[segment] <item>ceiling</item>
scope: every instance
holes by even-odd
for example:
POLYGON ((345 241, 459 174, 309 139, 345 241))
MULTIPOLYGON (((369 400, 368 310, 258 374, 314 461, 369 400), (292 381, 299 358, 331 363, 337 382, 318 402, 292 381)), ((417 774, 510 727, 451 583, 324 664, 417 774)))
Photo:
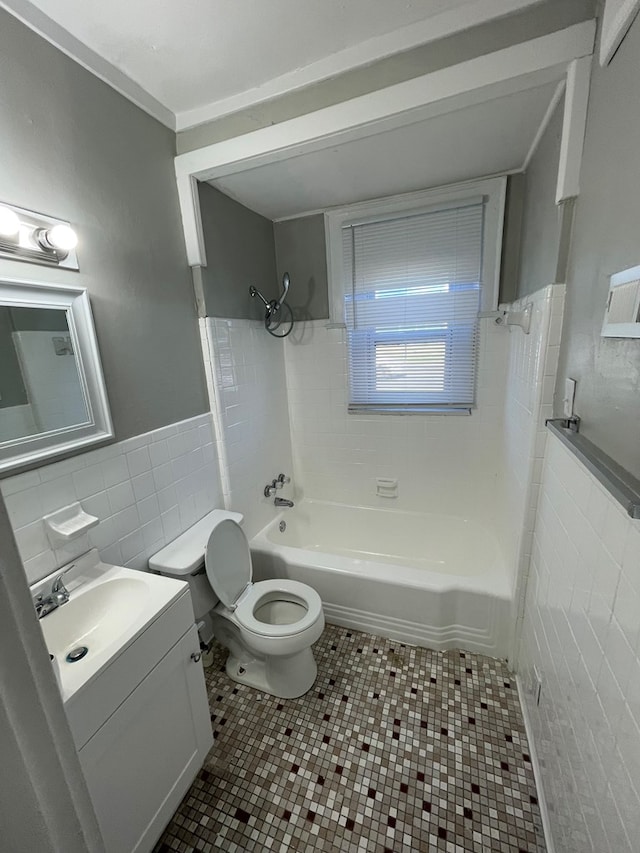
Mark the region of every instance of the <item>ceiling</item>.
POLYGON ((270 219, 278 219, 326 208, 521 169, 558 87, 556 80, 527 90, 488 100, 392 130, 212 180, 211 184, 248 207, 270 219))
POLYGON ((180 129, 372 61, 393 53, 521 8, 538 0, 179 0, 101 0, 6 0, 3 5, 55 44, 165 122, 180 129))

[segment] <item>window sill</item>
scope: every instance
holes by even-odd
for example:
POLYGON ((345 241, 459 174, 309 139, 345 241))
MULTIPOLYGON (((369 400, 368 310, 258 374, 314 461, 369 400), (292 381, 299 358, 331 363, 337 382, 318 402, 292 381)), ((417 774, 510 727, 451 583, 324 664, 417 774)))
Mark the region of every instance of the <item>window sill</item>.
POLYGON ((448 416, 470 416, 472 413, 472 407, 421 407, 417 406, 411 407, 396 406, 354 405, 348 405, 348 414, 361 415, 425 415, 448 416))

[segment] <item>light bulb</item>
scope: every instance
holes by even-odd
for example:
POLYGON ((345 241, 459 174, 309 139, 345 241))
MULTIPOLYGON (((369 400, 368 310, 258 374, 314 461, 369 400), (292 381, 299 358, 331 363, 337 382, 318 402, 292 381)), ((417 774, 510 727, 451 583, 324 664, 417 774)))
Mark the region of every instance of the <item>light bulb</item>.
POLYGON ((65 252, 69 252, 77 246, 78 238, 74 230, 67 225, 62 224, 58 224, 46 231, 46 241, 54 248, 65 252))
POLYGON ((0 235, 6 237, 12 237, 18 234, 20 227, 20 222, 19 218, 15 212, 9 208, 0 205, 0 235))

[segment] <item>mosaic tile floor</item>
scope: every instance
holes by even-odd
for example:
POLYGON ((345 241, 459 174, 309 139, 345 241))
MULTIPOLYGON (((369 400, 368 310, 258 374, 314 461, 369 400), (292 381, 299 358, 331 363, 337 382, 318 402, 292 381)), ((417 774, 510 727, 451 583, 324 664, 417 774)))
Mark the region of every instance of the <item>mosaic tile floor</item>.
POLYGON ((206 671, 215 741, 202 769, 157 846, 154 853, 208 853, 212 851, 342 851, 346 853, 413 851, 541 853, 545 850, 533 776, 516 689, 505 664, 483 656, 458 652, 438 653, 330 625, 314 648, 319 671, 314 689, 298 700, 279 700, 230 681, 222 669, 227 652, 216 646, 214 665, 206 671))

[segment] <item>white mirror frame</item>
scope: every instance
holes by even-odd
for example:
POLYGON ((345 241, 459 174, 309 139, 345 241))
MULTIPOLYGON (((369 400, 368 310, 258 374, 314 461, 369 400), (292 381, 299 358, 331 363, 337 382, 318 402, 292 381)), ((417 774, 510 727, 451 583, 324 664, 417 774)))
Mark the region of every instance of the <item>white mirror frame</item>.
POLYGON ((111 439, 114 435, 88 294, 85 288, 72 287, 31 281, 0 279, 0 306, 65 310, 88 414, 88 420, 83 423, 0 443, 0 473, 15 469, 42 463, 53 457, 83 449, 89 445, 111 439))

